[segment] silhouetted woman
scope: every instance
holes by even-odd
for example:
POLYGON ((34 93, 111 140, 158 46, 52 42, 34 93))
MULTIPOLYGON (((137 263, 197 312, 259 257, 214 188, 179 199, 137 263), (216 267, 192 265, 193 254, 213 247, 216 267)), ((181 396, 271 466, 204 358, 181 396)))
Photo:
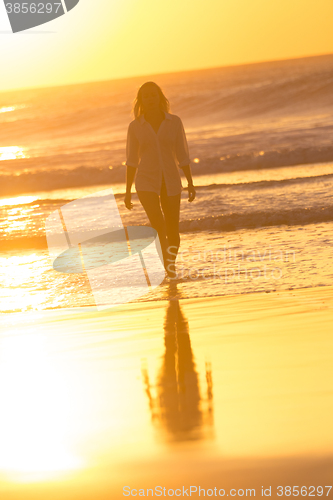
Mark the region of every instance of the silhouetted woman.
POLYGON ((179 225, 180 205, 182 186, 179 168, 183 170, 188 182, 189 201, 193 202, 196 194, 192 179, 187 142, 182 122, 178 116, 169 113, 169 102, 158 85, 153 82, 146 82, 139 89, 133 108, 135 118, 129 125, 127 137, 126 188, 125 205, 130 211, 133 207, 131 200, 131 188, 136 173, 135 187, 140 201, 147 215, 151 225, 158 233, 164 260, 164 266, 169 277, 175 277, 175 262, 180 244, 179 225))

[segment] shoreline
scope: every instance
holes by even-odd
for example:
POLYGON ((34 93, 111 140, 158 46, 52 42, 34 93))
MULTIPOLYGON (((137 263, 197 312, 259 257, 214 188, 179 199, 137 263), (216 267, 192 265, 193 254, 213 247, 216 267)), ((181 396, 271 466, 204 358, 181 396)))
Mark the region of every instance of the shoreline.
POLYGON ((182 292, 177 290, 177 285, 201 281, 198 279, 184 278, 172 280, 166 277, 160 286, 165 285, 169 285, 168 298, 158 297, 148 300, 139 299, 117 306, 107 308, 103 311, 98 311, 96 305, 88 304, 86 306, 72 307, 62 307, 46 308, 38 310, 16 311, 6 311, 0 312, 0 316, 15 315, 25 315, 25 320, 27 319, 27 315, 36 316, 51 314, 64 313, 64 315, 89 314, 94 314, 99 315, 111 313, 114 311, 121 312, 125 312, 126 308, 130 308, 136 309, 136 306, 143 308, 146 303, 148 309, 153 303, 161 307, 170 301, 177 300, 183 304, 195 302, 210 301, 228 299, 242 302, 242 299, 246 300, 247 297, 253 296, 253 302, 255 305, 259 296, 265 297, 267 295, 282 299, 288 296, 290 297, 300 295, 308 295, 309 297, 305 298, 305 302, 314 303, 321 299, 311 298, 309 296, 319 296, 321 291, 323 291, 324 299, 323 304, 325 300, 330 303, 330 294, 332 294, 332 304, 326 307, 333 308, 333 285, 308 286, 277 290, 255 291, 246 291, 235 294, 231 294, 196 297, 182 297, 182 292))
POLYGON ((333 379, 333 285, 268 293, 264 292, 199 299, 176 299, 126 304, 110 310, 58 310, 2 315, 4 329, 0 336, 3 374, 0 395, 4 410, 0 418, 0 432, 3 436, 0 452, 0 493, 4 500, 63 498, 67 500, 123 498, 123 487, 148 488, 160 485, 170 488, 195 485, 207 488, 255 488, 258 497, 262 487, 332 485, 333 435, 331 428, 333 379), (9 397, 15 392, 15 404, 9 397), (21 375, 15 383, 18 368, 21 375))

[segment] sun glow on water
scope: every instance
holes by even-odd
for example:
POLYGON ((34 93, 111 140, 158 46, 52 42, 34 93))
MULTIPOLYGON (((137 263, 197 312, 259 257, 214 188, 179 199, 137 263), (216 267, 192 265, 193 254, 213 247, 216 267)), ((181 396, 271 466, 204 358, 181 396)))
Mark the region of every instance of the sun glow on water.
POLYGON ((70 406, 65 377, 59 372, 48 351, 47 338, 33 331, 17 332, 12 331, 9 335, 1 338, 0 367, 0 397, 2 409, 0 416, 0 470, 7 475, 13 476, 20 480, 21 476, 27 475, 31 478, 46 479, 81 467, 81 463, 71 449, 70 436, 70 430, 73 424, 69 410, 70 406))
POLYGON ((30 157, 24 154, 24 150, 22 147, 16 146, 10 146, 8 147, 0 147, 0 161, 11 160, 26 158, 30 157))
MULTIPOLYGON (((105 334, 99 330, 91 336, 85 328, 86 320, 71 321, 72 315, 51 313, 44 316, 38 312, 27 315, 19 315, 6 318, 0 336, 0 480, 12 484, 68 482, 74 485, 98 466, 102 465, 109 477, 116 465, 138 455, 153 453, 156 449, 153 437, 149 432, 151 419, 147 418, 146 400, 143 396, 141 378, 137 376, 137 364, 131 360, 136 346, 124 363, 123 353, 128 351, 127 337, 118 345, 124 334, 121 325, 114 321, 103 322, 110 334, 105 344, 105 334), (97 356, 91 357, 91 346, 97 347, 97 356), (111 342, 114 335, 117 341, 111 342)), ((97 317, 93 316, 95 325, 97 317)))
POLYGON ((15 109, 16 108, 12 106, 10 107, 4 107, 0 108, 0 113, 4 113, 14 111, 15 109))
POLYGON ((0 107, 0 114, 3 113, 13 112, 14 111, 28 107, 25 105, 27 104, 19 104, 21 105, 4 106, 0 107))
POLYGON ((0 208, 1 206, 20 205, 27 204, 37 200, 39 198, 35 196, 20 196, 18 197, 0 199, 0 208))

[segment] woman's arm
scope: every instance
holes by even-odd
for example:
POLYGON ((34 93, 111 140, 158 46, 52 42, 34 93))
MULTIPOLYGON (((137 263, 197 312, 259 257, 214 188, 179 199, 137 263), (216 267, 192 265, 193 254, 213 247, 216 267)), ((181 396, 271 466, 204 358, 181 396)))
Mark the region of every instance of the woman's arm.
POLYGON ((193 182, 191 170, 190 165, 185 165, 187 166, 183 166, 182 169, 184 173, 188 183, 188 190, 189 196, 188 201, 191 202, 195 199, 196 195, 196 191, 194 187, 193 182))
POLYGON ((125 205, 128 210, 132 210, 133 208, 133 204, 131 201, 131 189, 135 175, 136 171, 136 168, 128 165, 126 167, 126 192, 124 201, 125 205))
POLYGON ((134 179, 136 171, 136 168, 128 165, 126 165, 126 193, 131 193, 131 189, 134 179))
POLYGON ((188 182, 189 187, 190 185, 193 186, 193 182, 192 175, 190 167, 190 165, 185 165, 187 166, 183 166, 182 169, 188 182))
POLYGON ((185 167, 189 167, 190 162, 188 146, 185 131, 181 119, 177 117, 178 122, 177 125, 177 131, 175 145, 175 151, 178 162, 178 166, 182 169, 185 167))
POLYGON ((134 180, 135 174, 139 164, 140 155, 139 150, 139 143, 136 137, 133 126, 133 122, 129 125, 127 137, 126 152, 127 159, 126 164, 126 193, 124 202, 127 209, 131 210, 133 208, 133 204, 131 202, 131 188, 134 180))
POLYGON ((194 200, 196 195, 196 192, 193 185, 192 172, 191 174, 188 146, 185 131, 182 123, 179 118, 179 125, 178 132, 176 140, 176 154, 179 164, 179 168, 182 169, 185 175, 188 182, 189 200, 190 202, 194 200))

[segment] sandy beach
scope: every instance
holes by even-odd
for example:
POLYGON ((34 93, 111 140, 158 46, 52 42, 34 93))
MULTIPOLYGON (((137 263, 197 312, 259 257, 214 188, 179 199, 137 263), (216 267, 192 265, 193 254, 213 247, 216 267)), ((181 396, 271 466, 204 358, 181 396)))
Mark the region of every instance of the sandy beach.
POLYGON ((157 486, 166 487, 161 496, 181 495, 183 486, 193 498, 199 498, 199 487, 212 490, 215 497, 223 488, 226 496, 233 496, 231 489, 255 490, 255 496, 263 496, 261 488, 271 488, 271 498, 279 498, 277 487, 295 486, 318 487, 332 484, 333 474, 332 392, 333 376, 333 338, 332 334, 333 304, 332 286, 306 289, 202 299, 188 299, 129 304, 104 312, 97 312, 91 308, 49 311, 2 315, 0 381, 1 414, 0 493, 2 499, 30 499, 51 498, 74 499, 118 499, 134 495, 147 496, 147 487, 159 497, 157 486))
POLYGON ((125 498, 268 498, 275 499, 319 497, 333 500, 333 200, 333 1, 325 0, 200 2, 139 0, 86 2, 79 0, 0 1, 0 26, 2 75, 0 89, 0 500, 121 500, 125 498))

